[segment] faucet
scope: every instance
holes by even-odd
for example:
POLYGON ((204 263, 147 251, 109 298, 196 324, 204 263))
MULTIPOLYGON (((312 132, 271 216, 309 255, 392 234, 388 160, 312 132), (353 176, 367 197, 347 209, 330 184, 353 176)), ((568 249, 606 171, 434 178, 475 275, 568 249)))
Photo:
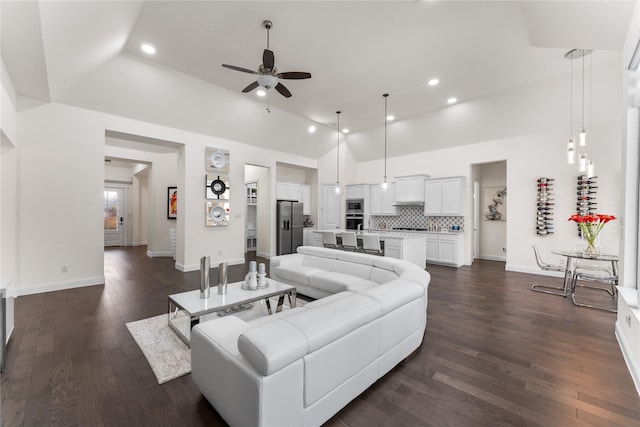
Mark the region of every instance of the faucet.
POLYGON ((361 231, 362 223, 358 223, 357 226, 357 231, 359 232, 361 231))

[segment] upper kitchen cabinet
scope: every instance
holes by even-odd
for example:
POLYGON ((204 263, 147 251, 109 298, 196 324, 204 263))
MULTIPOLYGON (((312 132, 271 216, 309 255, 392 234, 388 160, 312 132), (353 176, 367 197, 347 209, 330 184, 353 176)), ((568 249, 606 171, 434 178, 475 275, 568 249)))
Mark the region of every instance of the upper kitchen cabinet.
POLYGON ((429 179, 425 180, 424 187, 424 214, 427 216, 464 216, 465 177, 446 177, 448 178, 429 179))
POLYGON ((276 192, 276 196, 277 200, 282 200, 301 201, 301 185, 297 183, 277 182, 276 192))
POLYGON ((347 185, 345 191, 345 199, 368 199, 369 195, 369 184, 356 184, 354 185, 347 185))
POLYGON ((429 177, 428 175, 415 175, 411 176, 395 177, 396 188, 395 203, 397 206, 406 205, 421 205, 424 203, 425 191, 425 179, 429 177))
POLYGON ((371 196, 370 201, 370 215, 397 215, 397 210, 394 205, 396 198, 396 185, 393 183, 389 183, 387 189, 383 190, 381 184, 375 184, 370 186, 370 192, 371 196))
POLYGON ((311 185, 302 184, 300 185, 301 191, 301 198, 300 200, 303 204, 303 215, 311 215, 311 185))

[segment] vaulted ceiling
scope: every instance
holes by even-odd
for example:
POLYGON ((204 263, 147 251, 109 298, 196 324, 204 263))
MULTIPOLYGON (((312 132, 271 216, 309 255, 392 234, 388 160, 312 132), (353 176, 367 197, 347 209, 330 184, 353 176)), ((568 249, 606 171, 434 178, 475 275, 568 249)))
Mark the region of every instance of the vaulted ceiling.
MULTIPOLYGON (((620 54, 635 2, 629 1, 207 1, 2 1, 2 57, 18 94, 44 101, 66 101, 65 96, 98 70, 122 56, 170 69, 225 89, 251 101, 268 105, 325 125, 335 122, 335 110, 343 110, 343 125, 356 133, 381 126, 382 93, 389 92, 393 98, 391 113, 399 120, 419 116, 447 107, 447 98, 456 97, 459 103, 515 88, 568 72, 564 53, 571 48, 592 48, 602 52, 594 61, 608 61, 620 54), (256 77, 222 67, 223 62, 255 70, 260 65, 266 42, 265 18, 274 22, 270 34, 270 49, 275 52, 276 66, 282 71, 309 71, 312 79, 283 81, 293 94, 288 100, 271 89, 265 99, 240 91, 256 77), (142 43, 152 43, 158 51, 149 56, 139 49, 142 43), (440 84, 431 88, 426 81, 438 77, 440 84)), ((317 155, 300 145, 298 155, 317 155)), ((94 101, 89 93, 81 104, 91 106, 94 101)))

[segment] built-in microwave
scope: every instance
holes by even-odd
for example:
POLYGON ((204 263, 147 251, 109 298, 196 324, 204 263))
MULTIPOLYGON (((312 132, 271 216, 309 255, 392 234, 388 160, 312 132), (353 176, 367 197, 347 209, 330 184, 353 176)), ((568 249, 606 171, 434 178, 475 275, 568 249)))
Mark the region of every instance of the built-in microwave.
POLYGON ((347 199, 346 202, 346 214, 364 214, 364 200, 362 199, 347 199))

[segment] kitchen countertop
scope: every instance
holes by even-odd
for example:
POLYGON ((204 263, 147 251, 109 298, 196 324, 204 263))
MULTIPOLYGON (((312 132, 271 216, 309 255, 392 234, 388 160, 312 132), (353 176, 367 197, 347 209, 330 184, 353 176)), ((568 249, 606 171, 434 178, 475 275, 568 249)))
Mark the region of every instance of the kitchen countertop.
MULTIPOLYGON (((378 234, 380 239, 380 240, 389 239, 414 239, 421 238, 425 237, 423 233, 413 233, 401 231, 385 230, 371 230, 369 231, 364 231, 356 232, 356 236, 359 236, 363 234, 378 234)), ((352 230, 337 230, 326 230, 340 233, 346 231, 354 231, 352 230)), ((324 230, 313 230, 317 233, 320 233, 324 230)))
POLYGON ((417 230, 404 230, 382 229, 371 229, 370 232, 375 233, 394 233, 398 232, 402 233, 423 234, 452 234, 456 235, 461 234, 465 234, 464 231, 439 231, 417 230))

